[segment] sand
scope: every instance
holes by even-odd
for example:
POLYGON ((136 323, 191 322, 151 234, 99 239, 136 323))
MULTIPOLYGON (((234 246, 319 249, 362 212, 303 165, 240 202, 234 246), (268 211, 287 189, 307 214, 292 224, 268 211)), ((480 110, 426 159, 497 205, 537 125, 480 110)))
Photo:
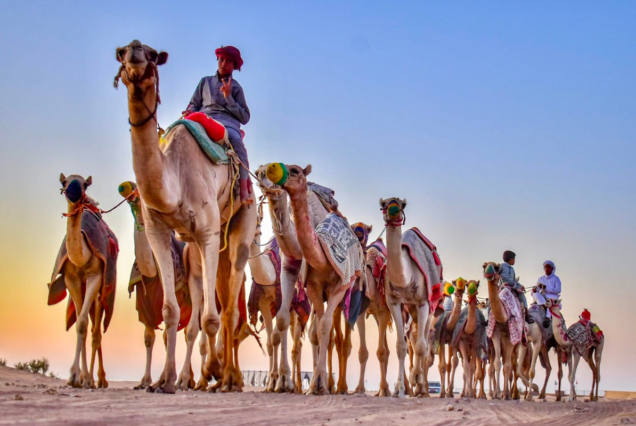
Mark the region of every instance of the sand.
POLYGON ((636 423, 636 400, 606 400, 594 403, 580 401, 575 403, 557 402, 492 401, 436 398, 412 399, 377 398, 370 395, 338 395, 321 397, 283 394, 264 394, 257 388, 246 387, 245 392, 238 394, 217 394, 189 391, 179 391, 174 395, 153 394, 133 390, 134 382, 110 382, 110 388, 103 390, 68 389, 64 381, 0 366, 0 424, 79 425, 174 425, 178 424, 207 425, 327 425, 441 425, 463 424, 478 425, 531 423, 556 425, 579 424, 612 425, 636 423))

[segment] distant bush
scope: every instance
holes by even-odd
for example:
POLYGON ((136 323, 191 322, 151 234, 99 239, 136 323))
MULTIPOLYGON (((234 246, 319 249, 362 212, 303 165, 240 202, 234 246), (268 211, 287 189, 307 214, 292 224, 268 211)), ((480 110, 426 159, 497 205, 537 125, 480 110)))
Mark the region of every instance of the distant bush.
POLYGON ((49 369, 49 360, 43 357, 43 358, 37 360, 35 359, 25 363, 19 362, 16 364, 14 364, 14 367, 19 370, 28 371, 33 373, 37 373, 46 374, 49 369))
POLYGON ((4 366, 2 367, 6 366, 6 364, 7 362, 5 358, 0 358, 0 366, 4 366))
POLYGON ((56 374, 51 371, 52 372, 49 372, 48 376, 55 379, 59 379, 60 377, 56 374))

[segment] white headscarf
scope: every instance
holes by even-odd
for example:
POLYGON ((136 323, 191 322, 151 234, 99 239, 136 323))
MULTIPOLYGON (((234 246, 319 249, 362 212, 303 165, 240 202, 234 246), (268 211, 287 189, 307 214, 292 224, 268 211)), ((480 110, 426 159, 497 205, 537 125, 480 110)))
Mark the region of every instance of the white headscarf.
POLYGON ((550 265, 553 269, 551 275, 543 275, 538 279, 537 284, 543 284, 545 287, 545 293, 546 297, 553 299, 558 298, 561 291, 561 282, 558 276, 555 275, 556 269, 555 264, 551 261, 548 260, 543 263, 543 266, 550 265))

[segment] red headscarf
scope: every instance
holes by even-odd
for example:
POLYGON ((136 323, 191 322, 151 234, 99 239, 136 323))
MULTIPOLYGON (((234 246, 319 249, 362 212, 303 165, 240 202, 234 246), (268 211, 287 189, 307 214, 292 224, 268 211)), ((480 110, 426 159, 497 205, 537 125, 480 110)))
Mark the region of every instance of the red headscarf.
POLYGON ((242 60, 240 52, 236 47, 230 46, 223 46, 215 50, 215 52, 217 59, 222 56, 228 58, 234 62, 234 66, 236 70, 240 71, 243 64, 243 60, 242 60))
POLYGON ((589 321, 591 320, 591 316, 590 312, 586 309, 585 308, 580 316, 581 318, 586 320, 589 321))

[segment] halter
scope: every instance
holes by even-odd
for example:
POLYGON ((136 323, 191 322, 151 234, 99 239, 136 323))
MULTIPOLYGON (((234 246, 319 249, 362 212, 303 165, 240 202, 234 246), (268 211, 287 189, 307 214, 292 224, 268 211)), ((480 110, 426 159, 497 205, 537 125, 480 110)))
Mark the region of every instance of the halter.
POLYGON ((155 62, 152 61, 147 51, 142 47, 146 59, 148 64, 144 73, 139 79, 132 79, 128 73, 126 66, 127 62, 123 60, 116 76, 115 76, 113 84, 115 88, 118 88, 118 84, 121 77, 121 72, 124 72, 128 81, 132 83, 135 90, 134 93, 141 92, 141 88, 136 84, 150 77, 153 71, 156 78, 155 79, 155 83, 156 97, 154 110, 151 110, 146 104, 140 95, 139 99, 146 109, 150 114, 147 118, 137 123, 133 123, 129 116, 128 121, 132 127, 141 127, 147 124, 153 118, 157 124, 157 128, 161 130, 156 115, 158 108, 158 106, 161 102, 159 86, 159 77, 158 68, 155 62))
MULTIPOLYGON (((129 200, 132 196, 139 195, 137 188, 126 197, 126 198, 112 208, 108 210, 103 210, 92 204, 86 202, 87 195, 83 191, 81 199, 77 202, 77 206, 72 212, 68 213, 62 213, 62 217, 72 217, 85 210, 89 210, 90 211, 101 215, 102 214, 110 213, 123 204, 124 202, 129 200)), ((66 194, 66 188, 61 189, 61 193, 66 194)))
POLYGON ((385 226, 396 227, 403 226, 406 221, 406 217, 404 212, 399 204, 396 200, 391 200, 387 205, 387 206, 381 209, 382 212, 385 217, 385 226), (391 218, 395 216, 397 218, 391 218))

